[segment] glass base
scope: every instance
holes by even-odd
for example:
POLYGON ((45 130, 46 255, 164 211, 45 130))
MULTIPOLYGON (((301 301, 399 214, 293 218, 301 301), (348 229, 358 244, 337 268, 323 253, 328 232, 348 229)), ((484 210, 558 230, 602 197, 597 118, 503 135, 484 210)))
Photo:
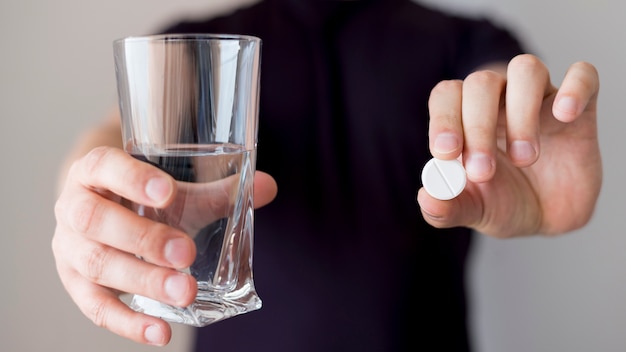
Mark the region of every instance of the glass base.
POLYGON ((223 295, 218 295, 213 292, 200 291, 195 301, 189 306, 184 308, 171 306, 143 296, 138 295, 134 295, 129 305, 133 310, 157 317, 172 323, 179 323, 197 327, 201 327, 238 315, 260 309, 262 306, 262 302, 254 290, 249 288, 246 290, 239 290, 239 294, 233 292, 223 295))

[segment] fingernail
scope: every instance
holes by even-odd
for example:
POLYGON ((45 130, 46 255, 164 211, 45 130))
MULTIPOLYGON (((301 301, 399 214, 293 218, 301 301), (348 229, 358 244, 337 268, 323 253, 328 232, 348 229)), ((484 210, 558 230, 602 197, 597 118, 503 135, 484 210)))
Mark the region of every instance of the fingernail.
POLYGON ((164 202, 169 196, 172 191, 171 188, 170 182, 166 179, 162 177, 156 177, 149 180, 146 185, 145 190, 146 195, 152 200, 159 203, 164 202))
POLYGON ((174 274, 167 278, 165 282, 165 291, 169 298, 180 306, 177 302, 181 302, 186 298, 188 291, 188 281, 184 274, 174 274))
POLYGON ((151 344, 154 345, 160 346, 164 345, 164 335, 160 327, 156 325, 150 325, 145 329, 144 334, 145 339, 151 344))
POLYGON ((187 266, 188 258, 190 254, 189 242, 182 238, 177 238, 168 241, 165 247, 164 254, 166 260, 175 268, 179 269, 187 266))
POLYGON ((530 161, 535 159, 537 153, 535 148, 530 142, 526 141, 519 140, 517 141, 513 141, 510 145, 509 155, 516 161, 521 162, 525 162, 530 161))
POLYGON ((493 164, 492 159, 485 154, 479 153, 472 154, 467 160, 465 166, 467 174, 472 178, 479 180, 484 178, 488 176, 492 173, 493 169, 493 164))
POLYGON ((433 146, 434 150, 438 153, 444 154, 448 154, 454 151, 459 147, 459 143, 458 139, 454 134, 450 133, 440 133, 436 138, 433 146))

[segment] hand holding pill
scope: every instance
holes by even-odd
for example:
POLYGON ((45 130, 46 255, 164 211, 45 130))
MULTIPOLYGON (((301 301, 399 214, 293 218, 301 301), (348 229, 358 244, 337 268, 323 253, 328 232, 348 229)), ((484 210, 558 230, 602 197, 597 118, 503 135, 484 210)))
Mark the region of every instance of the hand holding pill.
POLYGON ((501 238, 538 234, 561 234, 584 226, 592 216, 602 183, 602 168, 597 131, 597 100, 599 88, 598 73, 593 65, 583 62, 573 63, 558 87, 552 84, 548 68, 537 58, 531 55, 519 55, 507 64, 489 65, 471 73, 462 80, 443 80, 432 89, 428 104, 430 118, 428 128, 429 150, 434 159, 426 163, 421 175, 423 187, 417 197, 424 220, 431 225, 440 228, 469 227, 483 234, 501 238))

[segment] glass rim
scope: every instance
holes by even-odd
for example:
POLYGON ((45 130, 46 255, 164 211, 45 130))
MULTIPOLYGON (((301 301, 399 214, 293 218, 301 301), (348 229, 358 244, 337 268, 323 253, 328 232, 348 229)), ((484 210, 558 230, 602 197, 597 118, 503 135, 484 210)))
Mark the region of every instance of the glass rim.
POLYGON ((130 36, 117 39, 112 43, 116 44, 142 42, 159 42, 163 43, 168 42, 181 42, 204 41, 234 40, 238 41, 261 42, 260 38, 255 36, 238 34, 218 33, 171 33, 167 34, 156 34, 152 35, 130 36))

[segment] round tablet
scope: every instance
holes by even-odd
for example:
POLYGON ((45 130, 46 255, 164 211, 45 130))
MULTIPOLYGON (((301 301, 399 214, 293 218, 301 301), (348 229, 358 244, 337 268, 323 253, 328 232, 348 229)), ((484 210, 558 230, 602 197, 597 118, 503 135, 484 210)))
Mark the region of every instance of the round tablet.
POLYGON ((425 189, 431 196, 440 200, 449 200, 459 195, 463 190, 466 184, 466 172, 461 162, 457 160, 441 160, 433 158, 427 162, 422 171, 422 183, 425 189))

